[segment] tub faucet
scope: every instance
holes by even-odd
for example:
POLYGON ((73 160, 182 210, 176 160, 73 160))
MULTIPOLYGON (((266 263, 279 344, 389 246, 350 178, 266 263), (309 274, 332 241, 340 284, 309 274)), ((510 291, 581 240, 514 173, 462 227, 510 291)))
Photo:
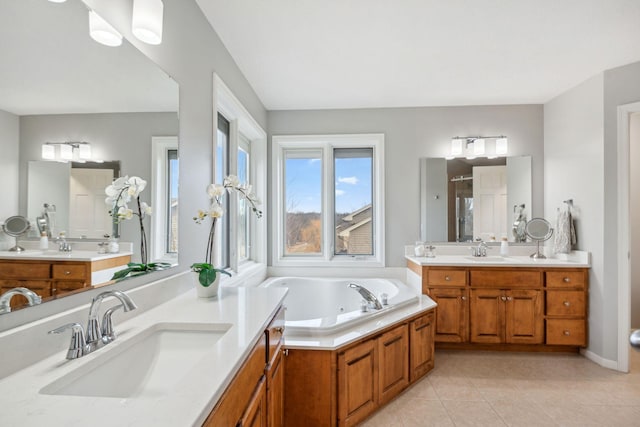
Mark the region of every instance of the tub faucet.
POLYGON ((94 297, 91 304, 86 332, 86 345, 91 348, 92 351, 112 341, 115 337, 113 330, 107 331, 111 336, 104 336, 100 327, 98 319, 98 313, 101 301, 105 298, 112 296, 119 299, 125 312, 126 312, 136 309, 137 307, 130 297, 121 291, 105 291, 94 297))
POLYGON ((349 283, 347 287, 352 288, 359 292, 363 298, 367 301, 372 308, 379 310, 383 308, 383 306, 378 299, 374 294, 364 287, 355 283, 349 283))
POLYGON ((29 306, 33 306, 41 303, 42 301, 41 297, 34 292, 24 287, 17 287, 11 289, 0 296, 0 313, 7 313, 11 311, 10 301, 14 295, 23 295, 27 300, 29 306))

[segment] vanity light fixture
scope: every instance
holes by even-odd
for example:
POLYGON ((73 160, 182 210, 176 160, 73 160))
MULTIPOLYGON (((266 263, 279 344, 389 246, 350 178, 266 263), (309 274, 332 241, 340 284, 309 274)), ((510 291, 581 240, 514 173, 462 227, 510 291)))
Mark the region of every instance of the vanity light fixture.
POLYGON ((162 41, 163 19, 163 4, 162 0, 133 0, 132 27, 132 32, 139 40, 152 45, 159 45, 162 41))
POLYGON ((97 42, 106 46, 115 47, 120 46, 122 43, 123 37, 116 29, 93 10, 89 10, 89 30, 91 38, 97 42))
POLYGON ((91 159, 91 146, 88 142, 80 141, 78 142, 47 142, 42 145, 42 158, 46 160, 57 160, 55 146, 59 146, 59 160, 66 161, 70 161, 74 159, 74 149, 77 149, 77 160, 83 162, 91 159))
POLYGON ((464 155, 467 159, 473 159, 477 157, 484 156, 486 153, 486 139, 496 139, 495 156, 491 155, 487 156, 490 158, 495 158, 499 156, 503 156, 507 154, 507 137, 500 135, 502 136, 471 136, 459 137, 457 136, 451 139, 451 148, 450 155, 445 158, 449 159, 464 155))
POLYGON ((67 1, 65 0, 48 0, 49 2, 58 3, 63 3, 67 1))

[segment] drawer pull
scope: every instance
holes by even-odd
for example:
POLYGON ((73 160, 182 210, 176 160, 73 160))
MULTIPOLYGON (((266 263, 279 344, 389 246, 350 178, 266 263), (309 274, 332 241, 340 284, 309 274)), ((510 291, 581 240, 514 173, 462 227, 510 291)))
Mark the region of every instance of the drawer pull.
POLYGON ((451 280, 450 276, 446 275, 448 276, 445 276, 445 281, 450 281, 451 280))
POLYGON ((71 273, 71 271, 66 270, 65 272, 64 270, 64 275, 70 275, 71 273))
POLYGON ((510 296, 508 296, 507 299, 507 301, 512 301, 512 297, 510 296))
POLYGON ((570 331, 568 330, 564 330, 563 334, 566 336, 569 336, 570 335, 570 331))
POLYGON ((501 300, 504 301, 508 300, 507 299, 507 297, 505 296, 501 296, 501 300))
POLYGON ((570 306, 570 302, 568 301, 564 301, 563 304, 564 306, 568 307, 570 306))
POLYGON ((563 282, 568 283, 570 282, 570 278, 568 277, 564 277, 563 280, 563 282))
POLYGON ((466 301, 467 297, 466 299, 466 296, 461 296, 461 300, 464 301, 466 301))

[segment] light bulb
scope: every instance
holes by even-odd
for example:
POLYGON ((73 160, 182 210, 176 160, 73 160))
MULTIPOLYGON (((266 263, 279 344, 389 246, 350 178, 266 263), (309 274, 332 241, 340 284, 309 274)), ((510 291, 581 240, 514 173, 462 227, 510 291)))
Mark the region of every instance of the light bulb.
POLYGON ((163 20, 163 2, 160 0, 134 0, 133 4, 132 21, 132 33, 140 40, 148 44, 157 45, 162 42, 163 20))
POLYGON ((121 46, 123 37, 119 32, 94 11, 89 11, 89 29, 91 38, 101 44, 112 47, 121 46))

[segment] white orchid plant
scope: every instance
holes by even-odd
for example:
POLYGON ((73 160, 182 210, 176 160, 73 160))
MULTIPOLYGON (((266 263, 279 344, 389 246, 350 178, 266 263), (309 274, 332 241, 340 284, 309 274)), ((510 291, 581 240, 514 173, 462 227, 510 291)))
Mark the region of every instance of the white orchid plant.
POLYGON ((198 274, 199 283, 204 287, 210 286, 216 279, 218 273, 225 274, 231 276, 231 274, 223 269, 213 267, 213 255, 215 240, 215 231, 217 222, 224 214, 224 209, 222 203, 222 199, 225 193, 231 194, 236 193, 250 204, 251 209, 259 219, 263 214, 257 207, 261 202, 255 194, 250 184, 241 184, 237 176, 230 175, 223 179, 223 184, 212 184, 208 185, 206 191, 211 203, 207 210, 199 209, 196 216, 192 218, 198 224, 202 224, 207 217, 212 218, 204 263, 195 263, 191 265, 191 269, 198 274))
POLYGON ((146 216, 151 215, 153 209, 147 203, 140 200, 140 195, 146 187, 147 182, 141 178, 136 176, 126 176, 115 179, 114 182, 105 188, 106 199, 105 203, 111 207, 109 212, 113 219, 113 224, 118 224, 123 221, 131 219, 135 216, 138 216, 141 235, 140 238, 140 245, 141 263, 128 263, 127 268, 114 273, 112 280, 117 280, 132 275, 144 274, 150 271, 154 271, 166 268, 171 265, 167 263, 147 263, 148 251, 146 236, 143 220, 146 216), (136 202, 137 212, 130 208, 129 203, 133 200, 136 202))

